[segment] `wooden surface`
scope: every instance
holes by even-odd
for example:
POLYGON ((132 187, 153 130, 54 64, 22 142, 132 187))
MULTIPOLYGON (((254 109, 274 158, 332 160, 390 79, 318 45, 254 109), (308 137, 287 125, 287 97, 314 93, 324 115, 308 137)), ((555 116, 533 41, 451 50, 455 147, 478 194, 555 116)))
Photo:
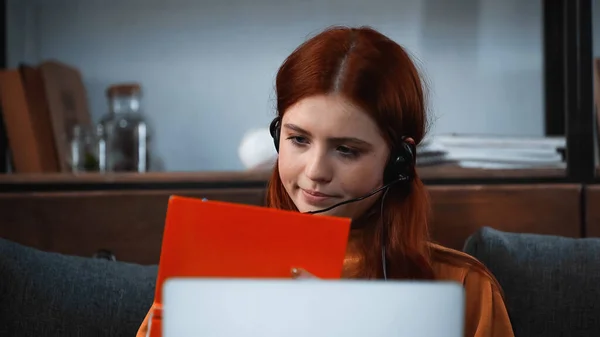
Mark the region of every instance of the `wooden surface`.
POLYGON ((548 234, 572 237, 579 237, 581 233, 580 226, 580 186, 575 184, 571 185, 553 184, 543 185, 487 185, 479 186, 475 185, 457 186, 433 186, 429 188, 433 206, 433 220, 431 224, 432 239, 444 245, 456 249, 461 249, 467 237, 481 227, 486 226, 510 232, 548 234))
MULTIPOLYGON (((262 205, 264 200, 263 188, 248 189, 189 190, 181 191, 134 191, 70 192, 0 194, 0 236, 39 249, 89 257, 101 249, 107 249, 113 252, 118 260, 147 264, 158 263, 168 196, 176 194, 257 205, 262 205)), ((553 185, 500 185, 430 186, 434 217, 431 228, 434 240, 450 248, 461 249, 467 237, 484 225, 506 231, 561 235, 575 237, 580 235, 579 223, 580 211, 579 207, 580 191, 578 185, 553 185)))
POLYGON ((172 194, 226 201, 262 205, 265 196, 261 190, 231 190, 177 191, 140 191, 41 193, 0 194, 0 212, 2 216, 0 224, 0 237, 44 250, 83 256, 91 256, 101 249, 106 249, 114 253, 118 260, 149 264, 158 262, 168 199, 172 194))
POLYGON ((586 188, 586 222, 587 226, 586 231, 586 237, 600 237, 600 185, 591 185, 586 188))
MULTIPOLYGON (((233 181, 267 181, 270 176, 270 171, 229 171, 211 172, 154 172, 141 174, 135 173, 109 173, 105 174, 93 173, 69 174, 8 174, 0 175, 0 184, 34 184, 38 183, 59 184, 101 183, 105 184, 118 183, 163 183, 200 182, 233 181)), ((421 179, 449 179, 472 178, 557 178, 564 177, 566 172, 564 169, 549 168, 545 169, 519 169, 501 170, 461 168, 453 165, 419 167, 418 172, 421 179)))

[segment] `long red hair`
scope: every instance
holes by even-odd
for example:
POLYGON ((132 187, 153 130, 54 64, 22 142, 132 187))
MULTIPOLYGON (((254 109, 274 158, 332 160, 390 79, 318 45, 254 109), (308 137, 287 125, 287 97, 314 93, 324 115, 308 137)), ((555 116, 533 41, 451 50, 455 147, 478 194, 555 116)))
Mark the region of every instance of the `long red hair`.
MULTIPOLYGON (((290 106, 309 96, 334 93, 343 95, 366 111, 377 124, 390 148, 395 148, 402 136, 412 137, 416 144, 420 143, 426 132, 426 107, 423 83, 417 69, 407 53, 401 46, 373 29, 366 27, 356 28, 332 27, 303 43, 281 65, 276 78, 277 112, 280 118, 290 106)), ((392 186, 384 199, 384 219, 380 219, 379 203, 374 203, 369 221, 371 225, 364 229, 359 245, 364 261, 363 266, 356 276, 363 278, 382 278, 381 237, 382 226, 386 226, 387 235, 385 241, 389 278, 415 279, 430 279, 434 277, 429 249, 428 220, 430 209, 428 194, 417 173, 413 172, 414 176, 408 187, 398 184, 392 186)), ((267 206, 287 210, 297 210, 282 184, 276 164, 267 189, 267 206)))

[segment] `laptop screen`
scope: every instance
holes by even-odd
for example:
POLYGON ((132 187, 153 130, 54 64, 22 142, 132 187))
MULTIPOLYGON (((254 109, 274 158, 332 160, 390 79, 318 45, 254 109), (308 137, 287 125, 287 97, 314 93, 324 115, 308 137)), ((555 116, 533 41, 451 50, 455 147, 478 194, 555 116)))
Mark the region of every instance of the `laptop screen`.
POLYGON ((293 337, 330 337, 334 336, 355 337, 403 337, 433 337, 463 337, 464 321, 464 289, 460 284, 452 282, 390 282, 347 280, 282 280, 189 278, 168 280, 163 289, 164 300, 163 313, 163 337, 201 336, 205 337, 228 336, 293 337))

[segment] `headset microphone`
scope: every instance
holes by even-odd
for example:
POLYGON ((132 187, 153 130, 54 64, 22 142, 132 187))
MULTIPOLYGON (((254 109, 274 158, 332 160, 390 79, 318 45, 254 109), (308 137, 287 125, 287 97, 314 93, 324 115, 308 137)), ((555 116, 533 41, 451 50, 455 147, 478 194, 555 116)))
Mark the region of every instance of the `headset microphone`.
POLYGON ((343 201, 326 208, 318 210, 305 212, 303 213, 308 214, 316 214, 325 212, 346 204, 355 202, 360 201, 372 196, 377 193, 390 187, 394 184, 401 181, 404 181, 408 180, 408 177, 402 177, 381 187, 363 196, 343 201))

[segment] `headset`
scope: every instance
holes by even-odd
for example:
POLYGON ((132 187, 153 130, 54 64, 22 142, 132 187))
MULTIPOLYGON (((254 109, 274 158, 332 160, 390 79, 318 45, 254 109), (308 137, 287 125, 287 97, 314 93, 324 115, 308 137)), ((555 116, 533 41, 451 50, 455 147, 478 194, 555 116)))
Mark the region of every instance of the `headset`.
MULTIPOLYGON (((384 191, 381 202, 381 219, 383 219, 383 214, 384 208, 383 206, 385 197, 391 186, 398 183, 402 183, 406 184, 412 180, 414 168, 416 161, 416 149, 414 144, 406 141, 406 137, 402 137, 398 145, 392 148, 390 156, 383 173, 383 186, 367 194, 360 197, 349 199, 320 210, 305 212, 309 214, 315 214, 325 212, 343 205, 363 200, 374 195, 379 192, 384 191)), ((276 151, 279 152, 280 137, 281 131, 281 117, 274 118, 270 125, 270 133, 273 139, 276 151)), ((385 239, 386 239, 385 226, 382 226, 381 244, 382 250, 382 267, 384 280, 387 280, 387 269, 385 239)))

